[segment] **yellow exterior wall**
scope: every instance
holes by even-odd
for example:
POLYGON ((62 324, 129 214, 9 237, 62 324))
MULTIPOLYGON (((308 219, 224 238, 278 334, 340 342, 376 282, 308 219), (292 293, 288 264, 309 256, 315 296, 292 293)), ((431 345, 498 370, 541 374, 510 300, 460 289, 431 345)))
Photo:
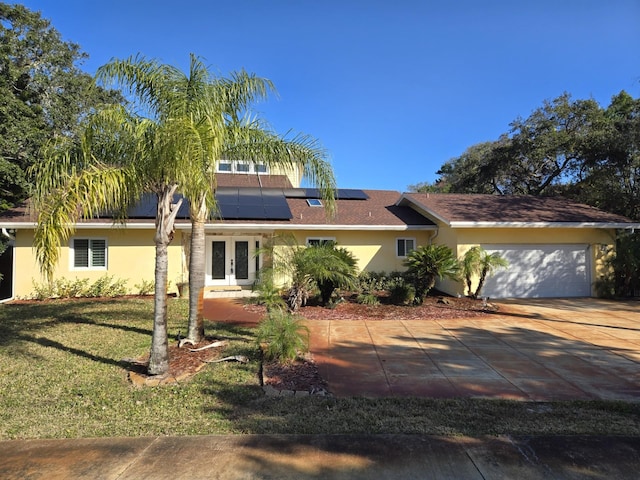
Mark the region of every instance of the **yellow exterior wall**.
MULTIPOLYGON (((69 255, 70 251, 69 244, 62 245, 58 267, 53 278, 78 279, 88 278, 91 283, 106 274, 117 280, 127 280, 127 287, 130 293, 137 293, 135 284, 141 284, 143 280, 153 281, 155 269, 155 247, 153 241, 154 229, 129 229, 121 227, 115 227, 108 229, 80 230, 75 233, 75 238, 105 238, 107 242, 107 269, 76 270, 71 267, 69 255)), ((14 298, 28 298, 33 291, 33 282, 43 283, 45 279, 41 276, 32 246, 33 238, 33 230, 20 230, 16 232, 14 255, 14 298)), ((183 266, 183 259, 181 243, 183 234, 177 230, 173 241, 169 247, 168 253, 170 292, 176 291, 176 282, 180 279, 183 266)))
POLYGON ((433 232, 429 231, 327 231, 320 232, 314 231, 299 231, 294 234, 299 245, 305 245, 307 238, 334 238, 338 245, 349 250, 357 258, 357 267, 359 271, 366 270, 372 272, 382 272, 389 273, 395 271, 402 271, 406 269, 403 265, 404 259, 396 256, 396 239, 401 238, 414 238, 417 246, 426 244, 433 232))

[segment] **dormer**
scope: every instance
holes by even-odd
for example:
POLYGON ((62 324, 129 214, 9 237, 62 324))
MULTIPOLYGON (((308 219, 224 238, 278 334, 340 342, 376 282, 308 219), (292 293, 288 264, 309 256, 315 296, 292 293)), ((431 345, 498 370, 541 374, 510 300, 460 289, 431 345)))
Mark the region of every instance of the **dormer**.
POLYGON ((223 160, 216 162, 216 173, 244 175, 286 175, 293 187, 299 187, 301 183, 301 177, 299 169, 295 166, 290 168, 278 167, 270 166, 264 162, 245 160, 223 160))

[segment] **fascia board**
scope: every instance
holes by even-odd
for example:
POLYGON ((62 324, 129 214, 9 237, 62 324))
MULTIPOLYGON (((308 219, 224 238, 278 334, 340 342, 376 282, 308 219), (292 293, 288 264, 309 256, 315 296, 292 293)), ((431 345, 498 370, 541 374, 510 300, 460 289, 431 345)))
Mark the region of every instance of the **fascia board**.
POLYGON ((640 224, 636 223, 617 223, 595 222, 481 222, 457 221, 450 224, 451 228, 592 228, 615 229, 636 229, 640 228, 640 224))
MULTIPOLYGON (((226 231, 237 230, 282 230, 293 231, 297 230, 314 231, 333 231, 337 230, 348 231, 392 231, 423 230, 425 231, 438 229, 436 226, 424 225, 312 225, 303 225, 299 224, 293 225, 261 224, 209 224, 204 227, 208 230, 222 230, 226 231)), ((182 228, 190 229, 190 225, 182 228)))

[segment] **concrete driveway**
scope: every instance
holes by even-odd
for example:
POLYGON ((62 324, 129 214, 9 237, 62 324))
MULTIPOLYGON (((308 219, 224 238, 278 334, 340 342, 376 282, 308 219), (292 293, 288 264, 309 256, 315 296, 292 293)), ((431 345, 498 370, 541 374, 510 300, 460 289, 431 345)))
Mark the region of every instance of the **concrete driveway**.
POLYGON ((322 375, 328 382, 330 391, 337 396, 413 396, 443 398, 475 397, 543 401, 578 399, 594 399, 640 401, 640 301, 615 302, 596 299, 555 299, 499 302, 499 313, 477 318, 428 321, 416 320, 310 321, 312 352, 322 375))

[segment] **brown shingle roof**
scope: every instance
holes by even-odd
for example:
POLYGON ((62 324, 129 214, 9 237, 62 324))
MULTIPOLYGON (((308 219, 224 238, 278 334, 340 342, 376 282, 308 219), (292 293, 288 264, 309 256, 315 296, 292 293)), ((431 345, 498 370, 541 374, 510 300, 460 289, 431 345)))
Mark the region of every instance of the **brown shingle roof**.
POLYGON ((337 214, 332 218, 327 219, 324 207, 310 207, 305 198, 286 198, 292 214, 292 218, 288 220, 268 220, 264 221, 248 220, 216 220, 209 223, 215 224, 264 224, 287 228, 321 226, 362 226, 401 227, 411 226, 418 227, 426 227, 435 226, 434 223, 408 206, 395 205, 401 194, 396 191, 370 190, 363 190, 368 198, 364 200, 336 200, 337 214))
POLYGON ((569 200, 557 197, 551 197, 468 194, 456 194, 406 193, 399 203, 405 205, 408 201, 448 223, 463 222, 520 223, 634 223, 622 216, 606 212, 590 206, 573 202, 569 200))
MULTIPOLYGON (((408 206, 395 205, 401 194, 396 191, 374 190, 363 190, 368 198, 363 200, 347 199, 340 199, 336 200, 337 208, 337 213, 335 217, 327 219, 324 207, 310 207, 305 198, 286 198, 292 214, 292 218, 287 220, 213 220, 210 224, 261 224, 277 226, 299 227, 324 226, 358 226, 405 227, 409 226, 418 227, 426 227, 435 226, 433 222, 408 206)), ((0 213, 0 223, 30 223, 35 222, 35 216, 29 213, 27 206, 0 213)), ((153 226, 153 219, 130 217, 126 222, 147 223, 153 226)), ((91 224, 100 223, 111 225, 113 220, 107 216, 102 218, 89 220, 91 224)), ((188 221, 177 219, 176 224, 188 223, 188 221)))

